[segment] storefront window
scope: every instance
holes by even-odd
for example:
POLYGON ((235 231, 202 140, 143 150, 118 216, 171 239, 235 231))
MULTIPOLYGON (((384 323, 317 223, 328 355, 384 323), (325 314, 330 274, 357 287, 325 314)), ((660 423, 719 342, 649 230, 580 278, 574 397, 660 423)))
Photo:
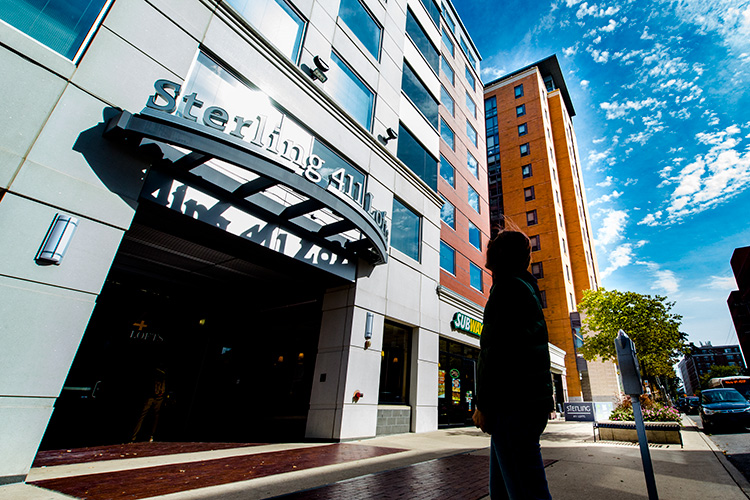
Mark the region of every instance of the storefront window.
POLYGON ((283 0, 228 0, 229 4, 233 7, 272 43, 294 62, 297 62, 304 31, 305 21, 283 0))
POLYGON ((471 417, 475 409, 474 398, 476 391, 475 383, 476 365, 479 353, 479 348, 442 338, 439 342, 438 393, 438 423, 440 427, 471 425, 471 417))
POLYGON ((409 374, 411 334, 412 329, 386 320, 383 335, 383 345, 381 356, 380 384, 378 404, 409 404, 409 374))
POLYGON ((49 0, 44 2, 29 0, 0 0, 0 18, 19 30, 67 58, 73 60, 83 44, 107 1, 103 0, 49 0))

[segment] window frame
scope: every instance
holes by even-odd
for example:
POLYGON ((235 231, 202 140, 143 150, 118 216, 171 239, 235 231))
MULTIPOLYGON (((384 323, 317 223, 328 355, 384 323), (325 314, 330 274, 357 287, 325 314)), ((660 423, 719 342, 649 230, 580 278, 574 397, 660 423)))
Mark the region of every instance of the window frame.
POLYGON ((476 91, 476 79, 474 75, 473 74, 472 70, 469 69, 469 65, 465 65, 465 77, 470 86, 473 91, 476 91))
POLYGON ((441 83, 441 96, 440 103, 449 111, 451 116, 455 117, 455 102, 454 100, 445 87, 441 83), (444 100, 446 97, 449 101, 451 105, 450 108, 444 100))
POLYGON ((448 79, 453 87, 455 87, 455 72, 451 65, 447 61, 441 53, 440 62, 440 70, 448 79), (450 70, 450 74, 444 70, 444 65, 450 70))
POLYGON ((443 204, 440 210, 440 216, 441 222, 445 224, 449 227, 455 231, 456 229, 456 209, 454 205, 441 195, 441 199, 443 200, 443 204), (444 208, 449 207, 450 214, 451 218, 450 222, 444 218, 444 208))
POLYGON ((524 197, 526 202, 530 201, 535 200, 535 192, 533 184, 532 186, 524 187, 524 197))
POLYGON ((338 18, 340 18, 366 50, 374 57, 376 61, 380 61, 380 57, 382 53, 382 46, 384 29, 366 5, 360 0, 340 0, 339 5, 338 18), (357 32, 357 22, 348 23, 341 15, 341 7, 345 1, 354 2, 359 3, 363 13, 368 16, 374 25, 379 31, 379 36, 377 42, 377 48, 376 53, 371 52, 370 47, 357 32))
POLYGON ((521 105, 516 106, 516 117, 520 117, 526 115, 526 108, 525 104, 521 104, 521 105))
POLYGON ((455 45, 448 34, 448 33, 445 29, 441 27, 441 39, 444 45, 448 48, 450 53, 452 57, 455 57, 455 45))
POLYGON ((479 177, 479 164, 477 159, 467 150, 467 168, 474 177, 478 179, 479 177), (474 164, 472 167, 472 161, 473 160, 474 164))
POLYGON ((514 87, 514 94, 515 98, 519 98, 524 96, 524 91, 523 84, 520 84, 514 87), (519 91, 520 89, 520 93, 519 91))
POLYGON ((540 235, 534 235, 529 237, 531 249, 532 252, 539 251, 541 250, 541 240, 540 235))
POLYGON ((393 199, 391 231, 391 237, 390 246, 407 256, 418 262, 421 262, 422 251, 422 246, 423 234, 422 236, 423 227, 422 218, 420 214, 414 210, 404 202, 401 201, 398 197, 394 196, 393 199), (416 257, 394 243, 393 239, 396 234, 396 228, 399 227, 395 220, 397 212, 396 207, 397 203, 408 212, 416 217, 418 224, 416 237, 417 241, 416 257))
POLYGON ((468 236, 469 234, 468 242, 481 253, 482 249, 482 245, 481 230, 475 225, 470 221, 468 221, 468 236), (478 239, 478 244, 474 244, 472 240, 472 233, 473 231, 478 239))
POLYGON ((440 269, 445 271, 452 275, 452 276, 456 276, 456 255, 457 253, 455 249, 446 243, 441 239, 440 242, 440 269), (446 269, 443 265, 443 249, 449 250, 452 257, 452 270, 446 269))
POLYGON ((440 130, 439 130, 441 138, 446 144, 446 145, 450 146, 451 150, 455 151, 455 133, 445 121, 441 116, 440 118, 440 130), (450 144, 443 134, 443 127, 450 132, 451 141, 450 144))
POLYGON ((425 84, 420 78, 416 72, 405 59, 402 68, 402 92, 425 119, 429 123, 436 128, 439 120, 439 107, 440 101, 436 100, 425 84), (420 106, 420 102, 424 103, 429 99, 434 105, 434 109, 426 109, 420 106), (407 91, 411 88, 412 92, 407 91))
POLYGON ((440 177, 454 189, 455 189, 455 179, 456 177, 455 168, 441 153, 439 163, 439 173, 440 177), (443 175, 443 165, 444 163, 450 167, 451 171, 451 176, 450 180, 443 175))
POLYGON ((534 209, 526 212, 526 216, 527 226, 533 226, 539 224, 537 211, 538 210, 534 209))
POLYGON ((469 260, 469 276, 470 278, 469 283, 472 288, 483 294, 483 274, 482 268, 473 262, 469 260), (476 287, 474 283, 474 276, 473 272, 475 269, 479 280, 479 287, 476 287))
POLYGON ((519 150, 521 158, 522 157, 531 155, 530 154, 530 145, 528 142, 523 144, 519 145, 519 150))
MULTIPOLYGON (((374 124, 374 117, 376 98, 377 95, 370 87, 345 60, 332 49, 330 58, 331 66, 331 70, 335 66, 339 68, 345 76, 350 76, 355 79, 351 81, 356 85, 357 80, 364 88, 371 93, 372 97, 370 101, 370 106, 369 115, 367 119, 367 125, 361 123, 357 117, 346 107, 339 100, 334 97, 334 92, 330 92, 324 85, 324 88, 330 97, 346 111, 347 114, 364 128, 371 132, 374 124), (342 66, 335 62, 336 59, 342 63, 342 66)), ((326 84, 330 85, 331 80, 330 75, 326 84)))
POLYGON ((518 133, 519 137, 523 136, 528 134, 528 129, 527 122, 521 123, 523 124, 518 125, 518 133))
POLYGON ((466 120, 466 131, 467 137, 472 144, 476 147, 478 147, 478 134, 476 130, 472 125, 468 118, 466 120))
POLYGON ((478 192, 469 184, 467 186, 467 201, 470 207, 475 210, 479 214, 481 214, 481 198, 478 192), (476 196, 476 208, 472 203, 472 194, 476 196))
POLYGON ((472 116, 476 119, 477 117, 477 108, 476 104, 472 98, 471 97, 468 91, 466 91, 466 105, 472 116))
POLYGON ((289 2, 285 0, 268 0, 269 2, 274 1, 284 10, 289 14, 290 13, 298 17, 302 24, 297 36, 293 56, 284 53, 283 49, 276 44, 268 35, 247 16, 232 4, 232 0, 225 1, 231 8, 243 21, 247 23, 256 31, 292 61, 295 65, 299 64, 302 53, 302 49, 309 24, 309 20, 304 17, 298 9, 289 2))
POLYGON ((530 271, 533 276, 537 279, 543 279, 544 277, 543 264, 542 262, 532 262, 530 265, 530 271), (534 269, 536 265, 538 269, 538 273, 534 273, 534 269))
POLYGON ((533 176, 533 169, 532 164, 524 164, 526 165, 522 165, 522 178, 529 178, 533 176), (525 171, 528 166, 528 175, 525 171))

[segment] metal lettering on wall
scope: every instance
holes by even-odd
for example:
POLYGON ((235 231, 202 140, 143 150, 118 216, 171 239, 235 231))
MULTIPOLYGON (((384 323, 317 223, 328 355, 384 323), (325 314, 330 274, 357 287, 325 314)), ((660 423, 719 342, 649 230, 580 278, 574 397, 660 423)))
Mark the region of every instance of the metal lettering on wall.
POLYGON ((338 169, 324 177, 321 173, 326 163, 319 155, 312 153, 312 145, 315 138, 283 113, 271 105, 268 99, 255 101, 260 110, 249 110, 254 116, 251 120, 236 114, 231 121, 229 112, 218 106, 204 106, 205 102, 194 92, 179 99, 182 88, 180 84, 166 80, 157 80, 154 85, 155 94, 149 97, 144 114, 153 116, 149 109, 205 126, 209 132, 226 134, 239 141, 247 149, 282 165, 315 184, 327 183, 327 189, 353 204, 363 208, 374 221, 386 240, 388 236, 387 212, 375 209, 373 205, 374 196, 343 169, 338 169), (196 114, 202 107, 203 111, 200 121, 196 114), (178 113, 178 102, 184 103, 178 113))

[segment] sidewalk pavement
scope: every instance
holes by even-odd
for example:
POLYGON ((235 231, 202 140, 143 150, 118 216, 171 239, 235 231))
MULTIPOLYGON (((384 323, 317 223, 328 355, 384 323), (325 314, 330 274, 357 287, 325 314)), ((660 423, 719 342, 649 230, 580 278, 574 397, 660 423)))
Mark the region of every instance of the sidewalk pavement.
MULTIPOLYGON (((434 499, 453 498, 473 500, 487 497, 489 438, 475 428, 460 428, 417 434, 386 436, 337 445, 305 444, 275 444, 34 468, 24 484, 0 486, 0 500, 57 500, 81 498, 116 500, 122 498, 157 498, 165 500, 246 500, 284 496, 285 500, 377 498, 434 499), (82 492, 71 496, 44 488, 38 484, 64 491, 82 492), (206 477, 216 484, 205 483, 206 477)), ((628 500, 648 498, 639 449, 636 444, 593 441, 592 424, 551 421, 542 439, 543 458, 550 463, 545 470, 554 500, 582 499, 628 500)), ((684 445, 650 445, 659 498, 663 500, 750 499, 750 485, 691 420, 686 418, 682 433, 684 445)))

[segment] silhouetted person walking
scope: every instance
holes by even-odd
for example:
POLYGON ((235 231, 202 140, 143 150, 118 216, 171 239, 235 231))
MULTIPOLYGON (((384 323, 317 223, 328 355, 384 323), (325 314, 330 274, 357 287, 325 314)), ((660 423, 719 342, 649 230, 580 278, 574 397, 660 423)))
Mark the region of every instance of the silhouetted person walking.
POLYGON ((153 417, 149 441, 153 441, 158 422, 159 416, 166 392, 166 372, 162 369, 156 368, 153 375, 153 382, 150 386, 150 390, 145 402, 138 420, 132 434, 130 441, 135 442, 143 424, 149 412, 153 413, 153 417))
POLYGON ((474 423, 484 431, 491 434, 490 495, 493 500, 550 500, 539 441, 553 407, 553 394, 548 346, 548 334, 537 281, 527 270, 530 263, 530 241, 522 232, 508 230, 500 233, 488 243, 486 267, 493 273, 493 286, 485 308, 478 366, 476 408, 473 418, 474 423), (519 386, 517 380, 524 380, 519 386))

